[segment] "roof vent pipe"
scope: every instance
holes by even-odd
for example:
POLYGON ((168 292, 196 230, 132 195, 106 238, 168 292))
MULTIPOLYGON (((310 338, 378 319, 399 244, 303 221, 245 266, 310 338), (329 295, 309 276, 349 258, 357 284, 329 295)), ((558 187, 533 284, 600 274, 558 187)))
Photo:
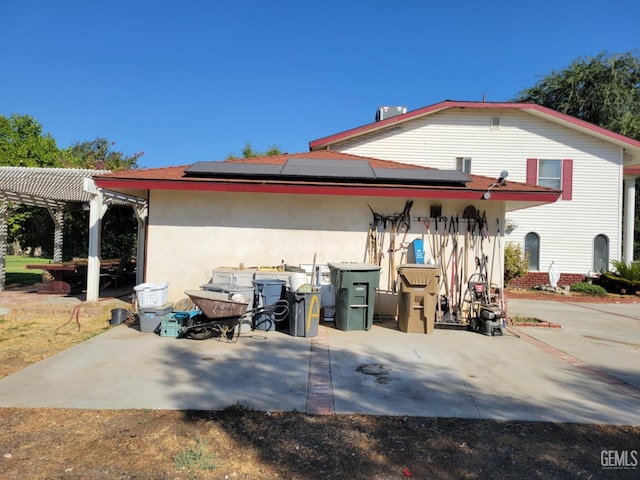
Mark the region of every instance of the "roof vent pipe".
POLYGON ((407 107, 401 106, 382 106, 377 109, 375 120, 376 122, 407 113, 407 107))

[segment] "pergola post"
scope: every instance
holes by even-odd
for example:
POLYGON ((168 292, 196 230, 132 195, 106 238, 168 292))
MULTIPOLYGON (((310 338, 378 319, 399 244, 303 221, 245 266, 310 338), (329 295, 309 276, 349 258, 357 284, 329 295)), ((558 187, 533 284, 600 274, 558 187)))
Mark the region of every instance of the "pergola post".
POLYGON ((144 268, 146 251, 145 253, 146 237, 146 223, 148 212, 147 204, 143 206, 134 206, 134 211, 136 215, 137 223, 137 245, 136 268, 136 284, 140 284, 144 282, 144 268))
POLYGON ((9 210, 7 201, 1 201, 0 204, 0 291, 5 290, 6 274, 6 264, 7 244, 8 214, 9 210))
POLYGON ((103 196, 101 191, 97 187, 92 179, 84 179, 84 190, 91 194, 89 218, 89 234, 88 257, 87 280, 87 286, 86 301, 99 301, 99 288, 101 256, 101 226, 102 218, 107 208, 103 201, 103 196))
POLYGON ((62 262, 63 244, 64 218, 64 210, 61 208, 56 209, 48 208, 48 211, 54 223, 54 242, 53 259, 54 263, 62 262))

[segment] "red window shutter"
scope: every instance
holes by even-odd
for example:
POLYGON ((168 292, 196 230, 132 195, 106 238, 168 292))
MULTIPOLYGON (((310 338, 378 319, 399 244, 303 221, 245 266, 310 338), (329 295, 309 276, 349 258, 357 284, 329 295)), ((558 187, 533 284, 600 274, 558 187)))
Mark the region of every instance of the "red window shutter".
POLYGON ((537 183, 538 159, 534 158, 527 159, 526 172, 526 183, 532 185, 536 185, 537 183))
POLYGON ((573 166, 573 159, 564 159, 562 162, 562 200, 572 200, 572 188, 573 166))

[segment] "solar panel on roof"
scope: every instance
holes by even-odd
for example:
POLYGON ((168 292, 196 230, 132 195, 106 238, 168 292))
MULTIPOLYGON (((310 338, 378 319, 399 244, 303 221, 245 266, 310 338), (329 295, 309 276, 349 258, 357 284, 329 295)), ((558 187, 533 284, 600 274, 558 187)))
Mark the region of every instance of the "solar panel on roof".
POLYGON ((202 161, 194 164, 185 170, 185 174, 189 176, 212 176, 216 175, 231 176, 262 176, 266 175, 270 176, 277 175, 282 171, 282 165, 266 164, 258 164, 234 162, 210 162, 202 161))
POLYGON ((339 180, 354 182, 382 182, 405 183, 442 184, 463 184, 472 180, 468 176, 457 170, 394 168, 372 168, 367 160, 312 159, 298 158, 289 158, 284 165, 241 162, 197 162, 185 170, 185 175, 197 177, 212 177, 255 178, 266 177, 274 179, 322 179, 339 180))
POLYGON ((403 180, 436 183, 465 183, 471 181, 469 177, 460 171, 456 170, 424 169, 393 169, 375 168, 373 170, 377 179, 382 180, 403 180))
POLYGON ((287 176, 322 177, 340 178, 361 179, 375 179, 374 173, 368 162, 364 160, 330 160, 325 159, 321 160, 313 159, 291 158, 287 162, 282 170, 281 174, 287 176))

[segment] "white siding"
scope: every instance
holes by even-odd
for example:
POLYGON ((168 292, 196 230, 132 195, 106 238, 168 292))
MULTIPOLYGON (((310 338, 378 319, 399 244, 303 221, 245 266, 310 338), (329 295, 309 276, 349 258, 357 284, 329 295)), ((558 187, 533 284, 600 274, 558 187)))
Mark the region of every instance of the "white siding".
POLYGON ((504 168, 509 172, 508 181, 526 182, 526 158, 573 160, 573 200, 511 212, 507 216, 520 226, 506 239, 523 244, 525 234, 533 230, 541 236, 540 268, 545 272, 554 260, 561 272, 585 273, 591 269, 594 237, 599 234, 605 234, 610 240, 610 259, 620 258, 621 246, 621 224, 622 152, 620 147, 523 112, 508 110, 501 111, 464 109, 456 108, 437 113, 378 134, 332 146, 337 151, 444 169, 455 169, 455 157, 472 157, 472 174, 497 177, 504 168), (490 129, 491 116, 501 116, 501 128, 490 129))

